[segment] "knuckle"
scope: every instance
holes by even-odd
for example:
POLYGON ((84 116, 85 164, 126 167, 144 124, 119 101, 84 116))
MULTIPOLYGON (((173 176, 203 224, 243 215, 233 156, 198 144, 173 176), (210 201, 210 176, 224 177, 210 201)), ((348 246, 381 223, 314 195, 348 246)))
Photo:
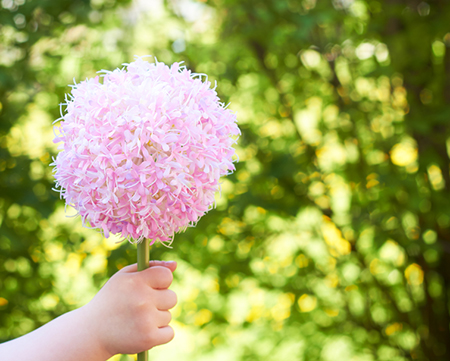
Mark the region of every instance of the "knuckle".
POLYGON ((148 312, 149 306, 149 302, 148 298, 143 295, 138 293, 134 295, 134 300, 132 304, 132 308, 133 307, 138 311, 145 313, 148 312))
POLYGON ((129 287, 133 288, 138 286, 137 284, 139 280, 138 279, 134 274, 125 273, 120 275, 120 279, 122 283, 125 287, 129 287))
POLYGON ((141 299, 136 301, 132 309, 133 314, 137 317, 142 320, 143 323, 147 324, 151 324, 153 319, 155 315, 154 316, 155 311, 153 306, 152 308, 152 304, 148 299, 142 298, 141 299))
POLYGON ((115 288, 122 294, 127 294, 133 291, 137 287, 135 278, 134 277, 130 277, 130 274, 125 273, 121 274, 117 274, 112 278, 109 280, 112 281, 111 285, 115 288))

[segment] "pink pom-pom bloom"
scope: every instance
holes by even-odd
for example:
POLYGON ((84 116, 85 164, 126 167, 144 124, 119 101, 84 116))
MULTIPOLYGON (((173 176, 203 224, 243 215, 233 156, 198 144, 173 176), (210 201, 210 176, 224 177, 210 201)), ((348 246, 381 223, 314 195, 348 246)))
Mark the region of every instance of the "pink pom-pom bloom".
POLYGON ((193 74, 178 62, 169 67, 161 62, 149 63, 139 58, 135 62, 124 64, 126 68, 103 72, 103 83, 99 82, 98 76, 75 85, 66 101, 67 107, 60 126, 54 140, 61 150, 53 162, 56 187, 68 204, 75 208, 82 219, 84 227, 88 221, 91 227, 103 230, 105 237, 119 233, 129 240, 140 241, 145 238, 162 242, 172 241, 174 234, 185 227, 194 225, 214 204, 214 193, 220 189, 219 178, 234 171, 235 151, 232 146, 240 134, 235 115, 220 102, 215 90, 210 88, 210 82, 201 80, 201 74, 193 74))

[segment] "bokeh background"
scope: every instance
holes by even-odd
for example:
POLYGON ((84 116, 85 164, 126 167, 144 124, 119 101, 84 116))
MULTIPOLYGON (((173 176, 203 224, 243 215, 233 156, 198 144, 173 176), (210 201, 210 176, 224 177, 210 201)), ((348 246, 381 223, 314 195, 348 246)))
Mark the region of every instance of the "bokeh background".
MULTIPOLYGON (((242 132, 237 151, 240 157, 236 173, 224 179, 222 195, 217 198, 217 208, 202 218, 196 227, 176 236, 172 248, 152 247, 151 259, 178 260, 179 266, 173 288, 179 294, 179 303, 173 312, 176 337, 172 343, 152 350, 150 360, 359 361, 450 360, 449 301, 450 263, 450 129, 450 2, 443 0, 209 0, 205 1, 185 0, 1 0, 0 15, 0 342, 23 335, 61 314, 87 303, 107 279, 121 267, 135 261, 136 247, 81 227, 81 219, 66 217, 73 214, 53 190, 52 159, 56 154, 52 128, 70 84, 95 76, 97 70, 117 68, 137 55, 151 54, 167 64, 182 60, 192 72, 207 73, 211 82, 218 81, 218 96, 236 112, 242 132)), ((133 360, 133 356, 123 355, 112 360, 133 360)))

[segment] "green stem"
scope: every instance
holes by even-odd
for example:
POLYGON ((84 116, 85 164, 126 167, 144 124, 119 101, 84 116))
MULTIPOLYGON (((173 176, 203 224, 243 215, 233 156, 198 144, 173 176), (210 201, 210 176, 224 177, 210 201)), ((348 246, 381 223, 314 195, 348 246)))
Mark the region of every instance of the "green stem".
MULTIPOLYGON (((137 259, 138 271, 141 271, 146 269, 149 268, 150 251, 149 242, 149 241, 144 239, 143 241, 137 244, 137 259)), ((145 351, 138 353, 137 358, 138 361, 148 361, 148 351, 145 351)))
POLYGON ((143 241, 137 244, 137 257, 138 271, 141 271, 145 269, 149 268, 150 251, 149 242, 148 240, 143 240, 143 241))

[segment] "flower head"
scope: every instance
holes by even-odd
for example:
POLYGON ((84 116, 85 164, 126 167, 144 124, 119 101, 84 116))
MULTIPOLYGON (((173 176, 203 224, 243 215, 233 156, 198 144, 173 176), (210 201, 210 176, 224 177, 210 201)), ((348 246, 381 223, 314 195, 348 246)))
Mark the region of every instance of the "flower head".
POLYGON ((102 229, 105 235, 121 233, 123 237, 140 241, 144 238, 165 242, 170 241, 175 233, 187 226, 192 225, 214 205, 214 194, 220 188, 219 179, 234 170, 235 151, 232 147, 240 133, 235 115, 220 102, 217 94, 208 81, 203 82, 200 75, 194 74, 178 63, 168 66, 160 62, 150 63, 140 58, 133 62, 111 72, 104 71, 102 83, 98 77, 75 84, 66 102, 67 107, 53 142, 63 142, 59 147, 60 151, 53 163, 57 188, 67 203, 75 208, 81 217, 84 227, 87 221, 92 227, 102 229))

